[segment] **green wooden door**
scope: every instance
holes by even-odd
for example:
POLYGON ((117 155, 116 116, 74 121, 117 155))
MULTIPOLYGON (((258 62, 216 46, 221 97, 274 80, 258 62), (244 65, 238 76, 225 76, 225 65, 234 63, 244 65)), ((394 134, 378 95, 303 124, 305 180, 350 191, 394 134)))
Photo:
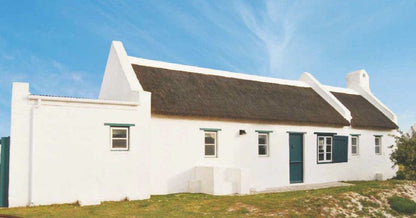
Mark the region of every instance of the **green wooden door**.
POLYGON ((289 137, 290 161, 290 183, 303 183, 303 134, 299 133, 290 133, 289 137))
POLYGON ((1 152, 0 159, 1 157, 0 166, 0 207, 8 207, 8 199, 9 179, 9 163, 10 143, 10 137, 2 137, 1 140, 1 152))

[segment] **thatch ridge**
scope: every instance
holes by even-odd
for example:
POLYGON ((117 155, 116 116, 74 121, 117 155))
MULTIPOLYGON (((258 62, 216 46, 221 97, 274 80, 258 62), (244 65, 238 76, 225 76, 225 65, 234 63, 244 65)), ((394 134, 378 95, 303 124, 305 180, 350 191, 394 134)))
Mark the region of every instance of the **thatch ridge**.
POLYGON ((152 113, 156 114, 167 115, 217 118, 243 120, 250 120, 281 123, 315 124, 333 126, 350 126, 349 122, 343 118, 340 114, 311 88, 286 85, 210 75, 143 66, 132 64, 137 77, 144 90, 152 93, 152 113))

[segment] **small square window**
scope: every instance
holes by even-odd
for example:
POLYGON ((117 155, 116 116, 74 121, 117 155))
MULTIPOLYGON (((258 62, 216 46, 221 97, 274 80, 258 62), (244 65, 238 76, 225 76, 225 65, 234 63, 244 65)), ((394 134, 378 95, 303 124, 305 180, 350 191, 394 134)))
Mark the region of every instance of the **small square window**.
POLYGON ((268 156, 269 154, 269 134, 267 133, 259 133, 258 136, 258 155, 261 156, 268 156))
POLYGON ((114 150, 128 150, 129 148, 129 128, 127 127, 112 127, 110 128, 111 134, 111 149, 114 150))
POLYGON ((204 140, 205 147, 204 151, 205 157, 216 157, 217 155, 217 151, 216 153, 217 147, 217 132, 210 132, 206 131, 205 134, 205 142, 204 140))

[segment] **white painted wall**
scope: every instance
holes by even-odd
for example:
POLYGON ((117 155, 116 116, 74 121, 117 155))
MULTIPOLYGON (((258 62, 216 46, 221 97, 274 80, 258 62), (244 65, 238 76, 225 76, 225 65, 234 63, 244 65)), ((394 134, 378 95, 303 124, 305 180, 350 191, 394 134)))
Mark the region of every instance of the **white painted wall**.
MULTIPOLYGON (((150 93, 143 91, 132 70, 131 63, 158 64, 167 68, 175 68, 209 74, 225 74, 229 77, 258 80, 305 87, 316 85, 314 90, 323 90, 321 94, 333 100, 326 88, 315 81, 310 85, 307 81, 285 81, 179 65, 175 65, 128 57, 120 42, 114 42, 111 48, 99 98, 94 100, 80 100, 69 98, 53 98, 30 96, 29 85, 24 83, 14 83, 12 95, 10 169, 9 203, 11 207, 31 205, 39 205, 80 201, 82 205, 96 204, 102 201, 128 199, 146 199, 152 194, 165 194, 190 191, 217 194, 247 193, 251 190, 259 191, 289 185, 289 135, 286 131, 305 132, 304 139, 304 183, 308 184, 347 180, 373 180, 376 173, 383 173, 385 178, 391 178, 395 172, 389 159, 391 150, 387 147, 395 143, 393 137, 389 136, 394 131, 358 130, 349 127, 339 128, 308 126, 278 125, 255 123, 191 119, 151 115, 150 93), (360 156, 349 156, 348 163, 324 164, 317 164, 317 153, 316 136, 313 132, 333 132, 339 135, 360 134, 360 156), (130 129, 130 151, 110 151, 110 128, 103 123, 130 123, 136 125, 130 129), (204 158, 204 132, 199 128, 219 128, 217 158, 204 158), (257 134, 254 130, 271 130, 269 156, 260 158, 257 154, 257 134), (383 135, 383 155, 375 155, 374 135, 383 135), (239 135, 239 129, 245 130, 247 135, 239 135)), ((338 106, 344 117, 348 118, 348 111, 338 106)), ((349 90, 360 93, 361 91, 349 85, 349 90)), ((337 101, 329 102, 336 108, 337 101)))
POLYGON ((14 84, 13 91, 11 139, 9 203, 10 207, 32 205, 44 205, 58 203, 68 203, 79 201, 83 205, 98 204, 102 201, 119 200, 126 198, 133 200, 150 198, 150 142, 150 93, 140 92, 141 103, 137 106, 129 106, 102 102, 103 104, 80 102, 75 100, 67 102, 42 100, 39 105, 35 106, 39 101, 28 99, 28 84, 14 84), (130 149, 126 151, 111 151, 110 146, 110 128, 103 123, 121 123, 136 124, 130 128, 130 149))
MULTIPOLYGON (((152 194, 164 194, 188 191, 188 181, 195 181, 195 166, 209 166, 215 169, 248 169, 244 172, 250 172, 243 181, 248 184, 244 190, 254 189, 257 191, 289 185, 289 135, 286 131, 307 132, 304 136, 304 184, 352 180, 374 180, 376 173, 383 173, 385 178, 391 178, 395 173, 388 155, 392 151, 387 147, 394 144, 394 138, 388 135, 393 131, 358 130, 347 127, 343 128, 259 124, 251 123, 200 120, 179 118, 175 119, 162 116, 152 116, 152 172, 158 172, 151 175, 152 194), (317 135, 313 132, 332 132, 341 135, 360 134, 360 156, 349 156, 348 163, 317 164, 317 135), (199 128, 218 128, 222 130, 218 132, 218 158, 204 158, 204 132, 199 128), (254 130, 273 130, 270 134, 270 155, 266 157, 257 156, 257 134, 254 130), (375 155, 374 135, 383 135, 383 155, 375 155), (247 131, 246 135, 239 135, 240 128, 247 131)), ((231 188, 227 190, 218 190, 222 194, 232 194, 231 188)), ((215 190, 210 190, 206 193, 215 193, 215 190)))

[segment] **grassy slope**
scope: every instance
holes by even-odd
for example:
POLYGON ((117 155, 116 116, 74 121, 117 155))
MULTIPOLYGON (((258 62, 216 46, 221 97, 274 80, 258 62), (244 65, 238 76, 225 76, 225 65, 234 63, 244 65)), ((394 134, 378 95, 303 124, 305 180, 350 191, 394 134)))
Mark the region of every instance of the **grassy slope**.
POLYGON ((308 216, 315 217, 363 215, 377 217, 390 214, 394 216, 399 215, 388 207, 386 198, 395 194, 410 197, 416 197, 416 182, 391 180, 383 182, 353 182, 356 186, 340 187, 317 190, 241 196, 213 196, 202 194, 178 194, 155 196, 148 200, 139 201, 105 202, 98 206, 81 207, 74 204, 56 205, 25 208, 0 209, 0 214, 4 214, 25 217, 137 217, 147 216, 170 217, 202 217, 238 217, 243 215, 252 216, 308 216))

